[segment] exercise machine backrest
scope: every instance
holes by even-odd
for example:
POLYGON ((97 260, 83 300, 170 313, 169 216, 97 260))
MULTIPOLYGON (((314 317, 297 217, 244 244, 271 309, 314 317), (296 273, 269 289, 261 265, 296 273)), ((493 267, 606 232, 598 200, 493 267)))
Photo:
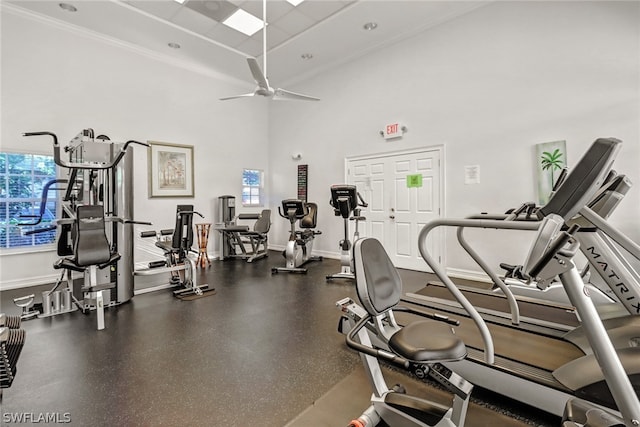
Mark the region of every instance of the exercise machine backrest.
POLYGON ((377 316, 386 312, 398 304, 402 295, 402 280, 388 255, 378 240, 369 238, 363 238, 354 243, 354 269, 357 277, 356 288, 358 296, 363 306, 371 316, 377 316))
POLYGON ((254 224, 253 231, 259 233, 263 234, 267 233, 270 229, 271 221, 270 219, 271 215, 271 210, 267 209, 261 211, 261 213, 259 217, 254 224))
POLYGON ((299 222, 300 228, 305 229, 312 229, 316 228, 317 222, 317 214, 318 208, 317 203, 309 202, 305 204, 308 213, 300 219, 299 222))
POLYGON ((581 208, 585 206, 606 178, 621 147, 622 142, 614 138, 598 138, 591 146, 567 176, 562 184, 553 195, 547 204, 539 209, 537 213, 539 220, 552 213, 559 215, 566 221, 573 217, 581 208))
POLYGON ((178 205, 176 213, 176 221, 173 235, 172 236, 172 250, 181 250, 188 251, 193 244, 193 205, 178 205))
POLYGON ((77 265, 83 267, 102 264, 109 261, 111 257, 110 245, 105 232, 104 210, 102 205, 78 205, 76 212, 74 251, 74 260, 77 265))

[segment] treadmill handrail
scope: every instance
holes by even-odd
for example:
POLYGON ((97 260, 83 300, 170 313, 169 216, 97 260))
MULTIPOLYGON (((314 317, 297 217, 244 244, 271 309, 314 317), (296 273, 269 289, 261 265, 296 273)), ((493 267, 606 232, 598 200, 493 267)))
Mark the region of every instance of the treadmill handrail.
POLYGON ((478 219, 439 219, 430 222, 423 227, 418 238, 418 245, 421 255, 433 271, 456 299, 468 313, 478 328, 484 344, 485 363, 493 365, 495 358, 493 339, 489 330, 484 320, 478 312, 457 287, 449 278, 441 265, 429 252, 427 242, 428 234, 434 229, 441 226, 480 228, 509 229, 524 230, 537 230, 539 223, 526 221, 510 221, 478 219))
POLYGON ((520 315, 519 306, 513 293, 510 287, 505 284, 499 277, 470 245, 465 238, 463 234, 464 230, 464 227, 458 227, 456 235, 459 243, 463 248, 471 257, 491 279, 496 286, 503 292, 508 302, 512 318, 512 322, 515 326, 520 324, 520 315))
POLYGON ((583 217, 589 221, 601 231, 627 251, 638 260, 640 260, 640 245, 639 245, 630 239, 623 233, 609 223, 591 209, 585 206, 579 212, 583 217))
POLYGON ((479 330, 484 344, 485 362, 493 365, 495 356, 493 340, 490 332, 484 320, 459 289, 448 277, 446 273, 440 264, 429 252, 427 241, 428 234, 434 229, 441 226, 479 228, 507 229, 526 230, 538 230, 539 222, 523 221, 507 221, 491 219, 439 219, 426 224, 421 231, 418 238, 418 244, 421 255, 430 267, 456 299, 469 314, 475 323, 479 330))

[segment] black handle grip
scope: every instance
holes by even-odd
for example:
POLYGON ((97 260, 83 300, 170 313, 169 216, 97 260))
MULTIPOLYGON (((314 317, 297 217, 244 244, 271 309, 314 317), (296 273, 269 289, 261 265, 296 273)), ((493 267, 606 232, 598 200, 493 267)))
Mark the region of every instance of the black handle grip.
POLYGON ((566 231, 561 231, 555 239, 551 243, 545 252, 536 263, 530 271, 529 275, 532 277, 537 277, 543 269, 574 235, 581 226, 574 224, 566 231))

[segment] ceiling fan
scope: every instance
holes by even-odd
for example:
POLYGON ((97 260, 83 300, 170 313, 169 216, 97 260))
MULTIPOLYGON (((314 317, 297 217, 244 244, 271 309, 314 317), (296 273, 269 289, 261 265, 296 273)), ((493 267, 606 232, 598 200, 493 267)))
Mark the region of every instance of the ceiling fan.
POLYGON ((253 77, 257 85, 256 89, 251 93, 221 98, 219 100, 226 100, 258 96, 270 97, 274 100, 292 100, 319 101, 319 98, 293 92, 280 88, 275 89, 270 86, 266 76, 267 70, 267 54, 266 31, 266 6, 267 0, 263 0, 263 68, 261 70, 256 59, 252 57, 246 58, 253 77))

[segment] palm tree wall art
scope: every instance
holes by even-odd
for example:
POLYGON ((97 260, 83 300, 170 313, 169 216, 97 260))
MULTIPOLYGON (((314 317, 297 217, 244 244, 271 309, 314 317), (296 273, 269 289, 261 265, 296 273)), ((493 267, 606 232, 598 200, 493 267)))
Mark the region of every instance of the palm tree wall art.
POLYGON ((542 205, 547 203, 553 187, 561 169, 567 165, 566 158, 566 141, 553 141, 555 142, 542 143, 536 145, 536 159, 538 175, 538 180, 537 184, 538 190, 538 203, 542 205))

